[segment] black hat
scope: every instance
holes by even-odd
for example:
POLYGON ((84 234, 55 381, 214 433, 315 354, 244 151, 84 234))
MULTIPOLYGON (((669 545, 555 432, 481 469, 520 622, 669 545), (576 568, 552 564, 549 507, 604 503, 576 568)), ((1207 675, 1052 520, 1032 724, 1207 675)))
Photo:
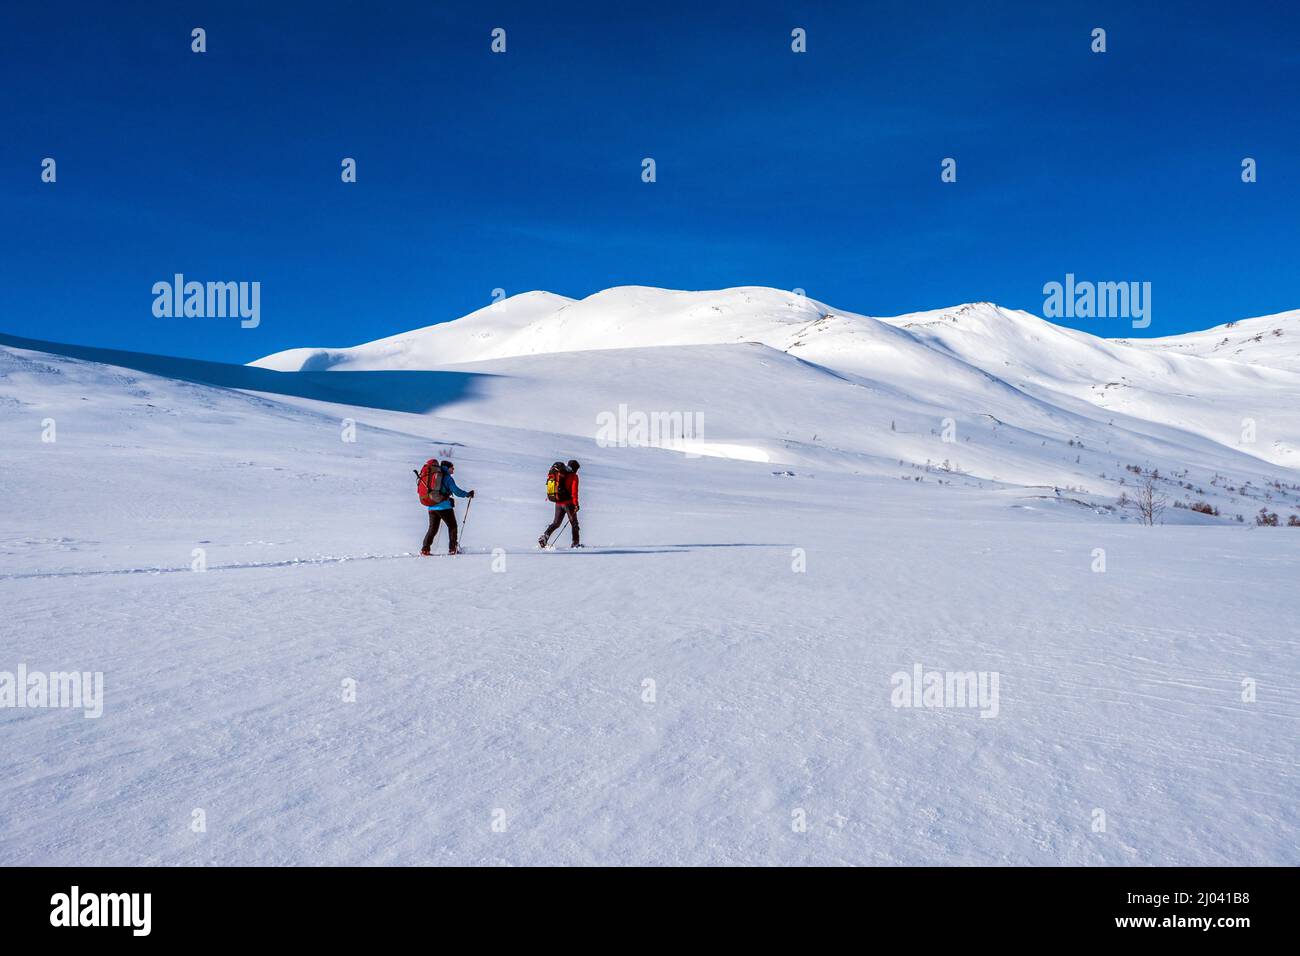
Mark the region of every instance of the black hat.
POLYGON ((568 463, 569 470, 575 472, 579 470, 580 464, 577 460, 570 460, 568 463))

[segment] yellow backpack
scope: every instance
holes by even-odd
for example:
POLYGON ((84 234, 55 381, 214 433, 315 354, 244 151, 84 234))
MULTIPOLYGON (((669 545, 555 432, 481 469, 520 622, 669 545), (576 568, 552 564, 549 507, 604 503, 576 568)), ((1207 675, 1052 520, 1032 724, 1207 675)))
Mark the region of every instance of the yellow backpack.
POLYGON ((548 473, 546 483, 546 492, 547 500, 554 502, 557 501, 561 482, 563 475, 567 473, 567 468, 560 462, 555 462, 552 466, 548 473))

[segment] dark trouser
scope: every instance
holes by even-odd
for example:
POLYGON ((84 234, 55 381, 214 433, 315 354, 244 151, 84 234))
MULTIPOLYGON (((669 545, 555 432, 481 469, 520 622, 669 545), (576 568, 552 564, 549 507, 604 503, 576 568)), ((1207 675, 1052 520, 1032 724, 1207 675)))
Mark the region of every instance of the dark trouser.
POLYGON ((572 533, 572 545, 579 545, 579 526, 576 507, 571 503, 556 503, 554 519, 544 533, 544 537, 548 539, 560 526, 566 516, 568 517, 572 533))
POLYGON ((422 551, 429 551, 435 536, 439 528, 440 522, 446 522, 449 538, 449 553, 454 553, 457 549, 458 526, 454 511, 450 508, 441 510, 429 510, 429 526, 422 545, 422 551))

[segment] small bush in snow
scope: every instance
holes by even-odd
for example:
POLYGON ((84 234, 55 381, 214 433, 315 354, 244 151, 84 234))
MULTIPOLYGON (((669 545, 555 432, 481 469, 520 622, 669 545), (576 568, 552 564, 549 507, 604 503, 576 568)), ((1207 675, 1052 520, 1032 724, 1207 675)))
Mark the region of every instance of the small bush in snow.
POLYGON ((1121 506, 1133 510, 1143 525, 1152 526, 1157 523, 1168 502, 1168 498, 1156 489, 1155 483, 1158 473, 1154 471, 1147 475, 1132 499, 1125 494, 1121 495, 1120 502, 1121 506))

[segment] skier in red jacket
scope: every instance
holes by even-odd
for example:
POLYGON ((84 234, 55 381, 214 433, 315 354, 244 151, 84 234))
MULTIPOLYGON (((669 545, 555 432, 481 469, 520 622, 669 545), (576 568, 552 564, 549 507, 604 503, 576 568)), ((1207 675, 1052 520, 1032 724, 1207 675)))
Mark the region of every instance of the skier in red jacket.
POLYGON ((568 518, 571 529, 573 548, 581 548, 579 523, 577 516, 579 509, 579 482, 578 471, 581 464, 576 460, 570 460, 567 464, 567 470, 560 474, 556 487, 554 517, 552 522, 538 539, 539 547, 546 547, 552 534, 559 528, 564 519, 568 518))

